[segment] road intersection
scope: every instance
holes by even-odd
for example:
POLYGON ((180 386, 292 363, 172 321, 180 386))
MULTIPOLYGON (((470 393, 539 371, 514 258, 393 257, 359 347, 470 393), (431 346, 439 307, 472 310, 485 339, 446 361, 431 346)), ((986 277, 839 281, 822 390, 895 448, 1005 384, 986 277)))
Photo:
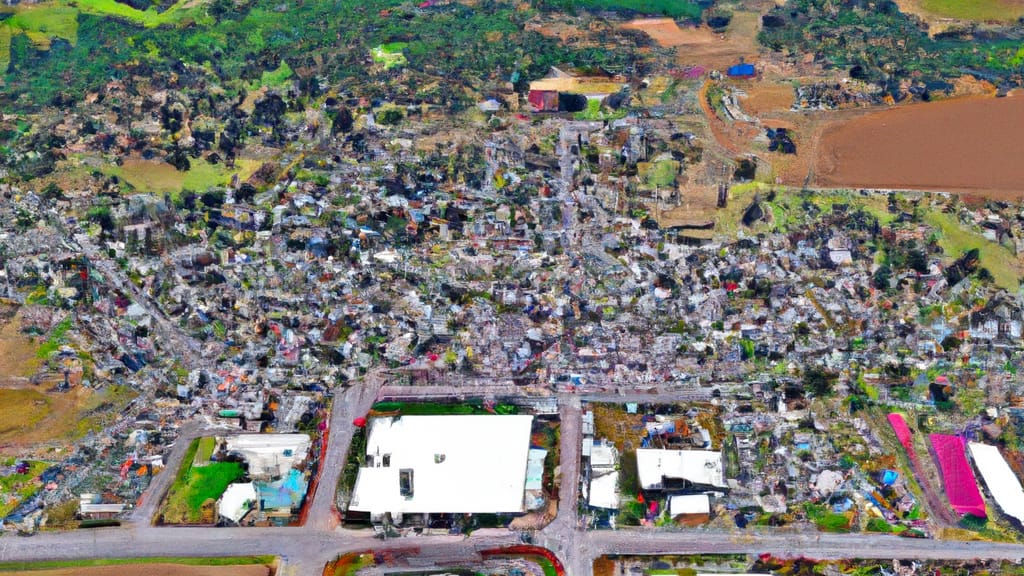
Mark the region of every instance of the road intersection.
MULTIPOLYGON (((283 558, 282 574, 301 576, 321 574, 324 564, 340 554, 359 551, 413 549, 441 564, 449 560, 472 557, 477 551, 519 543, 518 534, 505 530, 481 530, 470 535, 416 536, 379 540, 368 530, 352 530, 339 526, 333 496, 354 428, 351 420, 368 412, 384 382, 381 376, 372 372, 364 381, 336 394, 330 421, 330 439, 319 487, 313 499, 306 524, 299 527, 245 528, 176 527, 153 526, 150 521, 191 439, 203 433, 199 425, 186 426, 167 461, 168 469, 156 478, 130 522, 119 527, 40 534, 32 538, 0 537, 0 561, 62 560, 117 557, 277 555, 283 558)), ((576 505, 579 485, 581 399, 568 393, 558 396, 562 426, 560 440, 561 453, 558 514, 552 523, 535 535, 535 543, 550 549, 563 561, 569 576, 590 576, 594 558, 607 554, 638 554, 769 553, 782 557, 804 556, 822 559, 850 558, 999 559, 1018 561, 1024 558, 1024 545, 1012 544, 900 538, 891 535, 810 533, 767 529, 738 532, 706 529, 656 530, 643 528, 585 532, 579 525, 576 505)))

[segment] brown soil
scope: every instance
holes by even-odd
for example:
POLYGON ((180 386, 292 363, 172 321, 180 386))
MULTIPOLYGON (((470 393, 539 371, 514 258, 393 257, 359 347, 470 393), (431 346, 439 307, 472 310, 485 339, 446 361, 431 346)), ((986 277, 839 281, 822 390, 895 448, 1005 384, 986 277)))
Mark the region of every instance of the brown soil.
POLYGON ((34 373, 39 364, 36 354, 39 344, 20 332, 21 320, 16 306, 4 304, 0 306, 0 386, 12 386, 18 384, 26 384, 30 375, 34 373))
POLYGON ((9 305, 3 305, 0 309, 0 395, 3 399, 3 407, 0 411, 4 423, 0 427, 0 454, 21 455, 25 449, 35 446, 46 449, 40 444, 61 439, 68 440, 86 411, 99 403, 92 390, 78 386, 67 392, 51 391, 61 377, 55 372, 34 385, 29 378, 40 368, 40 361, 36 356, 37 349, 45 337, 38 337, 35 341, 20 333, 21 319, 21 310, 9 305))
POLYGON ((815 163, 815 182, 822 186, 943 190, 1007 200, 1019 200, 1024 180, 1024 162, 1020 162, 1020 134, 1024 133, 1024 96, 1016 95, 1004 99, 974 98, 904 106, 866 115, 824 131, 815 163))
POLYGON ((16 420, 21 424, 0 429, 0 455, 19 455, 34 447, 45 453, 49 444, 55 442, 62 445, 70 442, 86 412, 104 399, 90 389, 78 386, 67 392, 50 391, 51 385, 26 385, 7 387, 3 397, 11 402, 3 408, 4 417, 16 420))
POLYGON ((729 66, 738 62, 741 57, 750 62, 756 61, 759 53, 756 37, 760 27, 760 13, 737 11, 734 15, 725 33, 720 35, 706 26, 692 27, 679 27, 674 20, 667 18, 639 19, 623 24, 622 28, 642 31, 647 34, 658 44, 665 47, 677 47, 677 63, 681 66, 703 66, 709 69, 725 70, 729 66))
POLYGON ((650 18, 648 19, 636 19, 620 26, 625 29, 642 31, 652 38, 655 42, 664 47, 670 47, 688 45, 705 45, 723 42, 713 31, 706 27, 682 28, 671 18, 650 18))
POLYGON ((146 576, 154 574, 159 574, 163 576, 269 576, 273 573, 270 567, 262 565, 224 566, 193 566, 174 564, 152 563, 154 564, 129 564, 109 566, 68 568, 41 570, 17 571, 8 573, 17 576, 146 576))
POLYGON ((758 82, 750 86, 744 87, 747 96, 740 99, 740 105, 744 112, 755 117, 760 117, 768 113, 788 111, 796 99, 792 85, 767 82, 758 82))

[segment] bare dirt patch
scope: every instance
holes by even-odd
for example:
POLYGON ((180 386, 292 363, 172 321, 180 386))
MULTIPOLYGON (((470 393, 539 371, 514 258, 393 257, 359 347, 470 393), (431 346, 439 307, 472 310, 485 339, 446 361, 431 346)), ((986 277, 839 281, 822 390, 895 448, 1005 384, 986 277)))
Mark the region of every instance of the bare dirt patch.
POLYGON ((671 47, 687 45, 704 45, 723 41, 707 27, 695 27, 681 28, 672 18, 648 18, 646 19, 636 19, 622 25, 623 29, 643 31, 662 47, 671 47))
POLYGON ((751 63, 758 59, 759 49, 756 43, 756 37, 760 27, 760 14, 754 12, 736 11, 725 33, 717 33, 706 26, 690 27, 681 27, 673 20, 668 18, 640 19, 631 21, 621 26, 625 29, 638 30, 645 33, 661 46, 677 48, 677 63, 682 66, 703 66, 709 69, 725 70, 729 66, 738 62, 741 57, 751 63))
POLYGON ((1024 97, 1017 96, 1000 99, 973 98, 904 106, 866 115, 824 131, 815 162, 815 180, 818 185, 834 187, 861 187, 942 190, 1008 200, 1018 200, 1024 190, 1024 165, 1020 156, 1020 136, 1024 131, 1024 97))
POLYGON ((154 564, 127 564, 107 566, 66 568, 9 572, 8 574, 23 576, 148 576, 154 574, 159 574, 163 576, 269 576, 273 573, 270 567, 262 565, 219 566, 194 566, 175 564, 152 563, 154 564))
POLYGON ((6 386, 27 383, 28 377, 39 367, 39 360, 35 357, 39 345, 33 339, 20 332, 21 320, 19 307, 8 304, 0 304, 0 386, 6 386))
POLYGON ((795 97, 793 87, 787 83, 759 82, 743 88, 747 96, 740 99, 740 104, 744 112, 752 116, 759 117, 772 113, 787 111, 792 107, 795 97))
POLYGON ((106 394, 96 395, 92 390, 78 386, 67 392, 52 391, 59 376, 53 375, 34 383, 31 377, 39 370, 41 362, 36 353, 44 336, 33 338, 20 332, 24 308, 4 303, 0 308, 0 455, 19 455, 26 449, 56 440, 63 442, 74 436, 85 413, 99 406, 106 394))

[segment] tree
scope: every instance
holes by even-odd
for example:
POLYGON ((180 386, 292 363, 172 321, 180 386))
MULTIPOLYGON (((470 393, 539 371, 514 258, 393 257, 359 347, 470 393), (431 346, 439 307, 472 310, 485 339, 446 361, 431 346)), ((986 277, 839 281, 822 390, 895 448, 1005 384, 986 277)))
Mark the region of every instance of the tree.
POLYGON ((383 125, 393 125, 399 123, 404 117, 403 112, 397 108, 389 108, 380 112, 377 122, 383 125))
POLYGON ((353 125, 353 118, 350 110, 346 107, 342 107, 337 112, 332 123, 332 134, 337 134, 341 133, 346 134, 352 131, 353 125))
POLYGON ((114 229, 115 223, 110 208, 105 206, 98 206, 91 209, 87 213, 87 219, 100 225, 103 230, 108 232, 114 229))
POLYGON ((223 205, 226 195, 224 191, 220 190, 209 190, 200 196, 200 198, 204 206, 211 208, 218 208, 223 205))
POLYGON ((55 183, 51 182, 41 191, 42 198, 49 200, 60 200, 65 198, 64 193, 60 186, 55 183))
POLYGON ((803 378, 803 382, 805 389, 810 391, 816 396, 827 396, 832 394, 837 375, 826 370, 820 367, 809 367, 805 372, 803 378))
POLYGON ((888 289, 890 286, 891 274, 891 270, 888 265, 882 264, 876 271, 873 277, 873 284, 875 288, 882 290, 888 289))
POLYGON ((925 253, 916 247, 909 250, 907 254, 906 261, 907 266, 919 273, 923 274, 928 272, 928 262, 925 253))

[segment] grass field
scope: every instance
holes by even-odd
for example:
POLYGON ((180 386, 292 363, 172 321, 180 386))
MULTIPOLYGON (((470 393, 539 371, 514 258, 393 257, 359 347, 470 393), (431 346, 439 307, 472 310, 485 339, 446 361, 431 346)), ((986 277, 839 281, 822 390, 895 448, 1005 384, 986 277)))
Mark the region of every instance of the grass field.
POLYGON ((53 38, 65 39, 73 45, 78 43, 78 17, 79 13, 116 18, 147 28, 169 25, 185 24, 190 21, 212 20, 201 7, 203 3, 192 0, 180 0, 163 12, 152 9, 142 11, 114 0, 55 0, 36 3, 22 3, 14 6, 0 5, 0 15, 7 14, 11 15, 0 27, 0 70, 5 70, 10 63, 10 43, 13 36, 24 33, 37 49, 47 50, 53 38))
POLYGON ((0 439, 6 438, 10 434, 34 428, 41 421, 51 413, 52 401, 44 394, 36 389, 28 388, 19 389, 0 389, 0 406, 3 406, 3 417, 0 421, 0 439))
POLYGON ((60 424, 66 438, 73 440, 79 439, 91 432, 97 432, 112 421, 126 405, 139 394, 129 386, 115 385, 106 386, 101 392, 89 395, 87 399, 79 408, 78 414, 69 421, 60 424))
POLYGON ((219 498, 230 483, 244 476, 244 471, 239 463, 233 462, 219 462, 200 467, 192 467, 193 462, 200 447, 200 442, 197 438, 189 447, 177 476, 168 493, 162 508, 163 522, 171 524, 203 523, 202 507, 206 500, 219 498))
POLYGON ((407 60, 403 51, 409 44, 401 42, 392 42, 394 43, 384 44, 371 49, 371 57, 375 62, 383 65, 385 69, 390 69, 397 68, 407 65, 407 60))
POLYGON ((1015 292, 1019 286, 1020 268, 1017 259, 1010 250, 986 239, 981 235, 967 229, 948 214, 933 210, 925 214, 925 222, 941 231, 939 244, 950 259, 959 258, 965 251, 977 248, 980 253, 980 265, 990 271, 997 285, 1011 292, 1015 292))
POLYGON ((1008 0, 920 0, 921 7, 925 10, 938 16, 966 20, 1002 22, 1014 21, 1024 14, 1024 4, 1008 0))
POLYGON ((138 395, 131 387, 113 385, 98 391, 82 387, 74 387, 68 392, 45 393, 43 388, 29 387, 0 388, 0 404, 3 408, 3 416, 0 420, 0 453, 18 454, 21 449, 44 443, 62 443, 77 440, 90 432, 99 431, 112 421, 129 402, 138 395))
POLYGON ((183 190, 203 192, 211 187, 229 184, 233 175, 238 174, 241 180, 247 179, 260 166, 258 161, 239 158, 234 169, 229 169, 222 164, 213 165, 201 160, 193 161, 190 170, 183 172, 164 162, 153 160, 130 159, 125 161, 122 166, 106 165, 100 170, 108 175, 117 176, 123 179, 140 192, 177 195, 183 190))
POLYGON ((37 357, 42 360, 46 360, 65 343, 64 337, 66 333, 72 326, 72 317, 67 317, 54 327, 47 339, 39 348, 36 353, 37 357))

